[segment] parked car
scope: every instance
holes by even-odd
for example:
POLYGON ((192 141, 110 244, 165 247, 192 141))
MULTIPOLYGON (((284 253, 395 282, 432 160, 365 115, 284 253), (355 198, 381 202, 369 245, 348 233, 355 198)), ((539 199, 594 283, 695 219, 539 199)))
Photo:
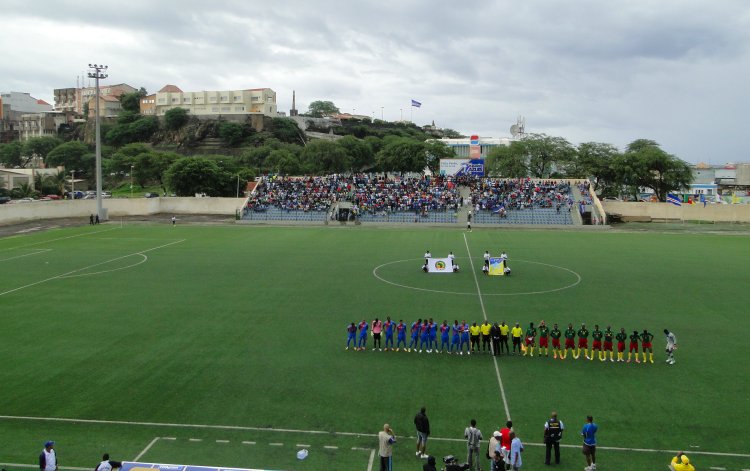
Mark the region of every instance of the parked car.
POLYGON ((6 196, 0 196, 0 204, 4 204, 10 202, 11 200, 11 198, 6 196))
POLYGON ((50 200, 59 200, 60 198, 60 196, 55 194, 49 194, 51 195, 47 195, 44 197, 50 200))
POLYGON ((145 198, 158 198, 159 196, 159 194, 157 193, 149 192, 144 195, 145 198))
POLYGON ((73 192, 68 192, 67 195, 68 199, 81 199, 84 197, 84 193, 81 191, 75 191, 75 194, 71 193, 73 192))

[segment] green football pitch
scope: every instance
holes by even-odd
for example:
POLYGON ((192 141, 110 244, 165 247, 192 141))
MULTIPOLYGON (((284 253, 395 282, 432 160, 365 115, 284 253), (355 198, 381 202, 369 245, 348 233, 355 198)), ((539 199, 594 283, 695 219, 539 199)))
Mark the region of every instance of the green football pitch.
POLYGON ((675 450, 685 450, 699 469, 750 470, 750 452, 742 419, 750 412, 747 308, 750 304, 750 240, 747 235, 602 231, 598 232, 477 229, 470 233, 455 229, 346 227, 258 227, 226 225, 103 224, 99 226, 62 229, 0 239, 0 313, 0 463, 8 470, 34 467, 44 440, 55 439, 62 469, 91 470, 105 450, 118 460, 284 470, 361 470, 378 469, 375 435, 387 421, 396 432, 394 470, 421 470, 422 462, 415 455, 413 415, 425 405, 432 429, 428 454, 465 456, 464 429, 474 417, 486 438, 510 417, 525 444, 524 469, 543 469, 542 424, 554 409, 565 424, 561 470, 583 469, 579 431, 589 413, 599 425, 599 469, 664 470, 675 450), (656 333, 654 365, 516 356, 460 355, 345 350, 347 323, 389 317, 410 323, 419 318, 477 321, 540 322, 648 330, 656 333), (449 275, 422 274, 422 255, 428 248, 436 258, 454 252, 463 272, 449 275), (512 277, 485 277, 479 272, 484 251, 509 253, 512 277), (665 365, 663 328, 675 331, 679 345, 674 366, 665 365), (306 461, 295 460, 299 448, 310 450, 306 461))

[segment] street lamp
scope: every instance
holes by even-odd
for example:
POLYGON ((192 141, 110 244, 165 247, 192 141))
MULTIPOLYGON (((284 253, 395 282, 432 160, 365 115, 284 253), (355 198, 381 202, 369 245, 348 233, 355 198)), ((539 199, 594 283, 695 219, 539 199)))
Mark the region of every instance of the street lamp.
POLYGON ((109 66, 94 64, 89 64, 89 68, 94 71, 88 73, 88 78, 95 78, 95 122, 96 126, 95 130, 96 140, 96 189, 97 217, 104 218, 102 207, 102 169, 101 146, 100 117, 100 95, 99 80, 107 78, 108 74, 106 72, 109 66))
POLYGON ((75 200, 75 192, 74 188, 75 180, 75 170, 71 170, 71 199, 75 200))
POLYGON ((238 173, 237 178, 237 193, 236 198, 239 198, 239 190, 240 180, 240 176, 238 173))
POLYGON ((132 199, 133 195, 133 179, 134 165, 131 165, 130 170, 130 196, 132 199))

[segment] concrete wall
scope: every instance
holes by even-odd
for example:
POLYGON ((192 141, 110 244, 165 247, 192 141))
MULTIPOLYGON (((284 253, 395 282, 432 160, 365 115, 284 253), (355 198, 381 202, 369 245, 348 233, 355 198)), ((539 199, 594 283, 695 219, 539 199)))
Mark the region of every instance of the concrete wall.
POLYGON ((648 221, 653 219, 662 220, 687 220, 717 222, 733 222, 750 223, 750 204, 732 205, 709 204, 705 207, 701 204, 676 206, 670 203, 615 202, 606 201, 602 203, 607 215, 617 214, 621 215, 624 221, 648 221))
MULTIPOLYGON (((168 198, 105 199, 102 206, 108 211, 109 218, 116 218, 122 216, 138 216, 162 213, 171 214, 208 214, 234 216, 236 210, 242 207, 245 198, 213 198, 172 197, 168 198)), ((86 200, 37 202, 20 204, 6 204, 0 205, 0 224, 10 224, 40 219, 73 218, 86 218, 96 211, 96 200, 86 200)))

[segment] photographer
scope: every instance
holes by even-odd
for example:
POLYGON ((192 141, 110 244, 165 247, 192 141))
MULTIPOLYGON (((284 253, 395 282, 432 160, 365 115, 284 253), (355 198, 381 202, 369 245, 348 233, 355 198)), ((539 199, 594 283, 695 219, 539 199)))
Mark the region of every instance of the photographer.
POLYGON ((392 471, 392 461, 393 445, 396 441, 394 433, 390 426, 386 423, 383 427, 383 430, 378 433, 379 446, 380 468, 381 471, 392 471))

